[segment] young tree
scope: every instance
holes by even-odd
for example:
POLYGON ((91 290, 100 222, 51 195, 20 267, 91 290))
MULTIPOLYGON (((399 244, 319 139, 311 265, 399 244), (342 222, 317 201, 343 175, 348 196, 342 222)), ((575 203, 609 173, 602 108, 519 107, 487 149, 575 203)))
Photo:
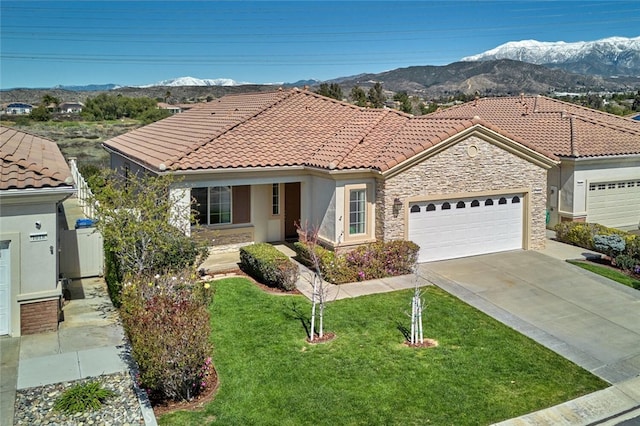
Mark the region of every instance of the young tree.
POLYGON ((411 345, 424 344, 423 327, 422 316, 423 306, 422 293, 419 287, 416 272, 414 271, 415 280, 414 293, 412 299, 411 324, 410 341, 411 345))
POLYGON ((134 174, 127 176, 117 175, 112 172, 104 179, 104 185, 95 197, 97 228, 102 234, 106 244, 116 255, 123 275, 154 274, 160 272, 175 271, 191 265, 204 253, 203 247, 190 239, 175 224, 184 223, 185 218, 193 218, 190 204, 184 202, 169 190, 176 181, 171 175, 159 176, 146 175, 138 176, 134 174))
POLYGON ((309 341, 314 341, 317 335, 318 339, 324 338, 324 312, 328 289, 324 285, 324 281, 321 267, 321 263, 316 248, 318 245, 318 229, 314 228, 309 228, 303 229, 298 226, 301 242, 304 243, 307 249, 313 271, 312 284, 313 290, 311 299, 312 303, 309 337, 309 341))

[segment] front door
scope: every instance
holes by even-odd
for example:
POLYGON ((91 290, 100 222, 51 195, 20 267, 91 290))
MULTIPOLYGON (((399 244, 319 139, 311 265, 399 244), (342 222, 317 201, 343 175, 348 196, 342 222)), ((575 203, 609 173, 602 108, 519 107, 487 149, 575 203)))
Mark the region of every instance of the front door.
POLYGON ((300 182, 285 183, 285 198, 284 203, 285 209, 284 213, 285 229, 285 239, 298 239, 296 224, 300 222, 300 182))

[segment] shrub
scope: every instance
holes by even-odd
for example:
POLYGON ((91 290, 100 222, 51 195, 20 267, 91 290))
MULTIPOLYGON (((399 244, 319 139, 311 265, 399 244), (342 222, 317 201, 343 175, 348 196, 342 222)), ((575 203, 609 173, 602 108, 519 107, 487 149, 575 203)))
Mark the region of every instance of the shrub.
POLYGON ((259 281, 271 287, 280 288, 288 291, 295 290, 299 272, 297 267, 287 256, 271 245, 267 243, 257 243, 241 248, 240 253, 240 266, 242 270, 259 281))
POLYGON ((139 365, 140 371, 139 381, 141 386, 147 389, 150 396, 155 399, 189 400, 198 395, 207 386, 204 381, 209 370, 211 348, 209 338, 211 332, 209 311, 207 306, 211 296, 211 290, 208 283, 196 282, 195 274, 189 276, 186 272, 176 276, 167 275, 133 281, 123 285, 121 313, 124 327, 131 342, 133 356, 139 365))
MULTIPOLYGON (((378 242, 358 247, 345 255, 337 255, 333 252, 318 246, 315 249, 323 277, 326 281, 337 284, 401 275, 411 273, 416 262, 419 248, 415 243, 408 241, 391 241, 386 243, 378 242)), ((308 246, 304 242, 295 243, 296 250, 301 262, 313 268, 308 246)))
POLYGON ((595 223, 569 222, 563 222, 555 225, 556 238, 560 241, 590 250, 595 250, 593 238, 596 235, 617 235, 624 236, 628 234, 624 231, 608 227, 595 223))
POLYGON ((123 280, 122 272, 120 266, 119 260, 114 248, 110 246, 105 239, 104 243, 105 269, 104 273, 109 295, 115 307, 120 307, 121 301, 122 282, 123 280))
POLYGON ((55 402, 53 406, 54 410, 70 414, 92 410, 97 410, 101 408, 103 402, 108 398, 116 396, 115 392, 103 388, 101 384, 95 381, 88 382, 74 385, 65 391, 55 402))
POLYGON ((593 236, 593 244, 595 249, 600 252, 604 254, 613 258, 622 253, 625 249, 625 241, 623 237, 619 235, 614 234, 610 235, 602 235, 598 234, 593 236))
POLYGON ((623 270, 628 271, 634 271, 636 266, 640 263, 638 260, 626 254, 620 254, 615 257, 615 263, 617 267, 623 270))

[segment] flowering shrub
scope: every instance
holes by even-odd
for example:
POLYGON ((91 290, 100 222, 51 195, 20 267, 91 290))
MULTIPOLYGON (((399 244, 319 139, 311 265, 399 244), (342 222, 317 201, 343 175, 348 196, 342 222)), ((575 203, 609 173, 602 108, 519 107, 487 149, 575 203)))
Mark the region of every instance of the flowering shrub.
POLYGON ((211 301, 212 291, 210 284, 197 282, 196 276, 183 273, 175 276, 165 275, 131 281, 123 285, 121 300, 121 315, 124 327, 131 342, 133 355, 140 368, 139 383, 154 399, 189 400, 198 395, 206 386, 205 379, 209 371, 211 347, 209 341, 210 331, 210 315, 206 305, 211 301))
POLYGON ((268 286, 280 288, 289 291, 295 290, 299 272, 296 264, 289 259, 290 258, 271 245, 266 243, 260 243, 247 246, 240 249, 240 267, 245 272, 268 286))
MULTIPOLYGON (((389 242, 381 242, 360 246, 345 255, 337 255, 333 252, 317 246, 316 251, 320 264, 320 268, 324 279, 329 282, 337 284, 374 279, 411 273, 416 262, 419 248, 415 243, 408 241, 391 241, 389 242)), ((300 242, 295 245, 299 257, 303 263, 311 266, 309 250, 305 243, 300 242)))

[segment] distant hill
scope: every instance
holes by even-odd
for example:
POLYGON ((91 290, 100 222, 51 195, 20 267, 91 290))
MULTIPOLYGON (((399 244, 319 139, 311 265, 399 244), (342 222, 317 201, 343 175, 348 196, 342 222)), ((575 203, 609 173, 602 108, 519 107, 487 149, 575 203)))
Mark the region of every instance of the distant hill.
POLYGON ((613 37, 594 41, 569 43, 563 42, 541 42, 534 40, 528 40, 509 42, 477 55, 469 56, 461 59, 461 61, 491 61, 499 59, 511 59, 545 66, 582 74, 606 76, 623 76, 640 77, 640 38, 613 37))
POLYGON ((458 62, 443 66, 415 66, 397 69, 376 74, 364 74, 352 77, 333 80, 348 90, 354 86, 369 87, 376 82, 381 82, 384 88, 393 92, 404 91, 410 94, 417 94, 429 98, 447 96, 457 93, 476 94, 483 96, 494 96, 518 94, 523 92, 529 94, 548 94, 555 91, 570 92, 605 91, 630 91, 640 89, 640 78, 609 78, 571 73, 566 71, 509 59, 473 62, 458 62))

